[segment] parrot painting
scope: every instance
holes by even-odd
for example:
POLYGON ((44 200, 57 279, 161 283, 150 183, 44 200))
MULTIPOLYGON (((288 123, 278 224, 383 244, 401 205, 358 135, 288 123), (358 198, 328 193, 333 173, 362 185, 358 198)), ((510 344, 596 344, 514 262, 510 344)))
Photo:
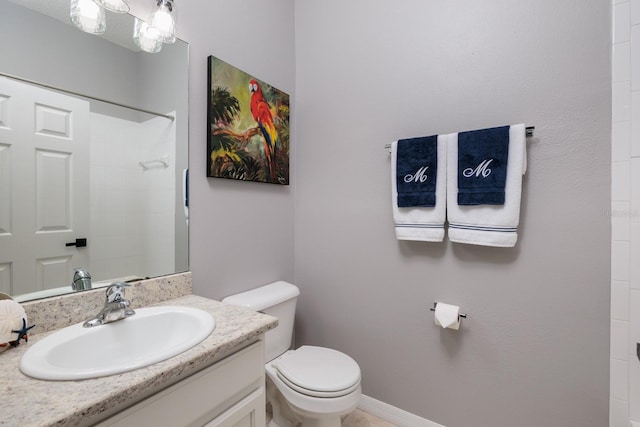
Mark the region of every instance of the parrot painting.
POLYGON ((250 109, 254 120, 256 121, 264 139, 264 151, 267 159, 269 178, 269 182, 276 182, 275 152, 278 141, 278 134, 273 121, 273 117, 268 103, 264 96, 260 84, 253 78, 249 84, 249 90, 252 92, 250 102, 250 109))

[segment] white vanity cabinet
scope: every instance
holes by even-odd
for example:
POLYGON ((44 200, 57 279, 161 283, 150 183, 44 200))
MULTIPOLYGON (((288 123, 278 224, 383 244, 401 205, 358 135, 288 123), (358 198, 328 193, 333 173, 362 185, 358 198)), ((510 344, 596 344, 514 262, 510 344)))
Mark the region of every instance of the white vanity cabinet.
POLYGON ((114 426, 168 426, 246 427, 265 426, 265 391, 264 348, 263 339, 155 394, 98 424, 99 427, 114 426))

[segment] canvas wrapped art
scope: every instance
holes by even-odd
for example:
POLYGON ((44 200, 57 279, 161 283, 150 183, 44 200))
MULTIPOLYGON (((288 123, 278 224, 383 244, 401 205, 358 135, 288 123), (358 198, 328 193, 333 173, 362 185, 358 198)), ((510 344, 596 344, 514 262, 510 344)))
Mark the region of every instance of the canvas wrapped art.
POLYGON ((289 95, 276 88, 211 55, 208 61, 208 136, 207 177, 213 177, 289 185, 289 95))

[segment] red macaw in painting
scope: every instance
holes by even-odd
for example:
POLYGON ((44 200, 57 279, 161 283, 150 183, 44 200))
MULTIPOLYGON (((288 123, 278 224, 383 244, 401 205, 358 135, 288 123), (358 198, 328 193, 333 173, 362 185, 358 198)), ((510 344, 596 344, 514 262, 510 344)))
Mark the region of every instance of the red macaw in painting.
POLYGON ((273 117, 268 103, 264 96, 260 84, 253 78, 249 84, 249 89, 252 93, 250 103, 250 108, 252 115, 258 126, 264 138, 264 151, 267 158, 270 182, 276 182, 275 153, 276 144, 278 144, 278 135, 273 121, 273 117))

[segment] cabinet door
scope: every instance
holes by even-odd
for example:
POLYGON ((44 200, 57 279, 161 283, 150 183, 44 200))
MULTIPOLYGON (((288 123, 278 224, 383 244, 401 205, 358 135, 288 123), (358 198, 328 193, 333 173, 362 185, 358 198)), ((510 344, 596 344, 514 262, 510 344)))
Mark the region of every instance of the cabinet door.
POLYGON ((261 427, 266 425, 265 406, 265 394, 263 386, 243 399, 235 405, 205 425, 205 427, 261 427))

